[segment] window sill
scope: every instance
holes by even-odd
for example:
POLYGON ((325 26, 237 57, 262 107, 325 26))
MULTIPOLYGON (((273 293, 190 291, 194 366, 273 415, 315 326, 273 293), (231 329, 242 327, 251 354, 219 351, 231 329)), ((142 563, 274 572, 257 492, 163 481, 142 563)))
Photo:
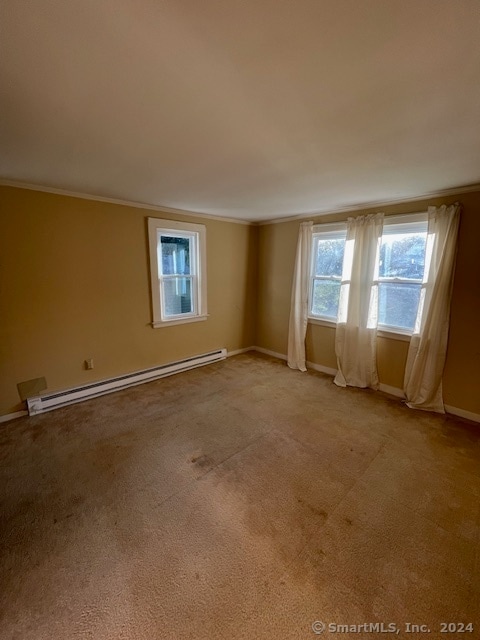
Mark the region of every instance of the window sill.
POLYGON ((336 322, 332 320, 328 320, 314 317, 308 317, 308 323, 312 324, 334 328, 336 327, 336 322))
MULTIPOLYGON (((409 342, 411 338, 411 334, 391 329, 387 329, 377 328, 377 336, 384 338, 397 340, 402 341, 409 342)), ((333 328, 337 327, 336 326, 336 322, 334 321, 312 317, 308 317, 308 323, 311 324, 333 328)))
POLYGON ((193 316, 185 318, 176 318, 171 320, 159 321, 155 321, 151 323, 153 328, 161 328, 181 324, 193 323, 194 322, 204 321, 208 319, 208 314, 203 314, 205 315, 193 316))
POLYGON ((383 329, 379 328, 377 331, 377 336, 379 337, 397 340, 401 341, 410 342, 411 337, 411 333, 406 333, 399 331, 395 331, 391 329, 383 329))

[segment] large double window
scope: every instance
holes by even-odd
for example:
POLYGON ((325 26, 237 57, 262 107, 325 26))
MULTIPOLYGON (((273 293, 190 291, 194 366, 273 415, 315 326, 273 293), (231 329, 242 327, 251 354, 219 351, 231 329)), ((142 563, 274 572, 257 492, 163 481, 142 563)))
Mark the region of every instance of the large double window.
MULTIPOLYGON (((383 232, 377 258, 379 295, 378 326, 380 330, 403 334, 411 334, 415 325, 425 267, 427 228, 427 218, 425 213, 405 216, 396 216, 384 221, 383 232)), ((333 225, 318 225, 314 227, 312 250, 311 281, 309 303, 309 318, 325 322, 336 322, 337 318, 346 239, 346 227, 343 223, 333 225)))
POLYGON ((201 225, 149 218, 149 233, 153 316, 153 326, 157 327, 206 319, 206 238, 205 226, 201 225))

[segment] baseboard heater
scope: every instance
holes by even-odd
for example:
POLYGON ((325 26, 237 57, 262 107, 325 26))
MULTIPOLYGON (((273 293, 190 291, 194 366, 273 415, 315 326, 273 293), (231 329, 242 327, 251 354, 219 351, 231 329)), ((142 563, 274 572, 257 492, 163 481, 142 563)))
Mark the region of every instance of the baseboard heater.
POLYGON ((123 389, 148 382, 177 373, 223 360, 227 357, 227 349, 218 349, 218 350, 163 365, 89 384, 50 394, 28 398, 27 402, 28 412, 30 416, 39 414, 72 404, 80 402, 123 389))

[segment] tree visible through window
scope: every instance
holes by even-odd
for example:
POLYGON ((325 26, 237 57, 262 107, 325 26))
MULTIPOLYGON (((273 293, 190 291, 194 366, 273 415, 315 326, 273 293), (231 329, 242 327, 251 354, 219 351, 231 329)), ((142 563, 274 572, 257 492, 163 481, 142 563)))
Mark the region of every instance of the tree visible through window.
POLYGON ((345 232, 329 232, 321 234, 314 234, 313 247, 313 271, 311 301, 311 315, 333 320, 337 319, 345 242, 345 232))
POLYGON ((379 314, 378 319, 379 325, 409 330, 414 328, 418 308, 425 265, 426 231, 420 228, 417 232, 402 233, 401 225, 392 225, 390 229, 386 227, 382 239, 379 264, 379 314))

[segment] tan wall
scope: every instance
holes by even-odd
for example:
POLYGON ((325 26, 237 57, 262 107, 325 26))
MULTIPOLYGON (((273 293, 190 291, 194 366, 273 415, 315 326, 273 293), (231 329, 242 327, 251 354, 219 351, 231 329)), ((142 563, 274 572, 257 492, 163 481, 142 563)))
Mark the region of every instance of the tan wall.
MULTIPOLYGON (((0 187, 1 232, 0 237, 0 415, 22 409, 15 384, 33 378, 46 376, 49 390, 61 389, 158 364, 223 346, 231 350, 255 345, 286 354, 292 276, 299 221, 256 227, 151 211, 7 187, 0 187), (151 216, 206 223, 207 230, 209 320, 202 322, 152 330, 146 219, 151 216), (95 367, 91 372, 82 368, 85 358, 94 357, 95 367)), ((448 198, 384 207, 386 215, 424 210, 427 205, 461 201, 463 208, 453 300, 449 348, 444 380, 446 404, 480 414, 480 332, 477 325, 480 314, 480 274, 478 250, 480 235, 480 192, 448 198)), ((401 388, 408 343, 380 337, 378 348, 380 382, 401 388)), ((307 334, 307 358, 312 361, 335 369, 334 329, 310 324, 307 334)), ((346 219, 345 213, 315 218, 316 222, 346 219)))
MULTIPOLYGON (((457 264, 452 303, 449 346, 444 376, 444 397, 446 404, 475 413, 480 414, 480 224, 480 191, 444 198, 366 210, 348 214, 352 216, 383 210, 386 215, 424 211, 429 204, 436 205, 458 201, 464 204, 459 237, 457 264)), ((282 354, 286 354, 291 287, 299 221, 260 226, 259 232, 259 281, 257 314, 257 345, 282 354)), ((379 337, 378 348, 378 363, 380 382, 401 388, 408 346, 407 342, 379 337)), ((334 328, 309 324, 306 343, 308 360, 332 368, 337 368, 334 348, 334 328)), ((316 223, 346 219, 347 213, 312 218, 316 223)))
POLYGON ((15 386, 19 382, 45 375, 49 390, 61 389, 156 365, 221 347, 234 350, 255 344, 257 228, 247 225, 159 213, 130 207, 7 187, 0 187, 1 234, 0 239, 0 415, 23 409, 15 386), (155 329, 148 324, 152 321, 146 220, 149 216, 205 223, 207 229, 208 321, 155 329), (85 358, 94 358, 95 369, 87 371, 82 367, 85 358))

